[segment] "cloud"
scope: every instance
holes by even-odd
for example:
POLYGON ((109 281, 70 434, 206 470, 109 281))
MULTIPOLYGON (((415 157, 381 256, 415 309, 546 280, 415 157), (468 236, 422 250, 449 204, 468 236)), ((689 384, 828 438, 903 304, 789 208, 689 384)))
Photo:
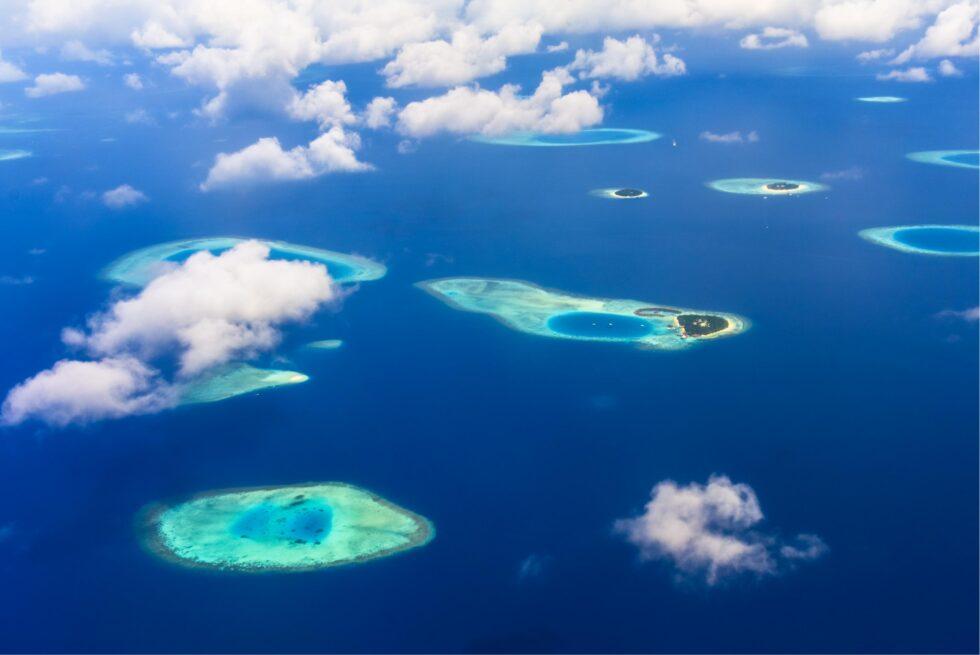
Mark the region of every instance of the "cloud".
POLYGON ((257 142, 233 153, 221 153, 216 156, 215 161, 200 189, 206 191, 242 183, 307 179, 333 172, 355 172, 371 170, 371 166, 357 160, 355 151, 361 143, 357 134, 348 132, 337 126, 320 135, 307 146, 297 146, 288 151, 283 149, 278 139, 271 137, 260 138, 257 142))
POLYGON ((61 58, 65 60, 72 61, 90 62, 103 66, 109 66, 113 64, 113 58, 111 53, 105 49, 94 51, 88 48, 85 44, 78 40, 72 40, 65 43, 61 49, 61 58))
POLYGON ((346 97, 347 89, 346 84, 342 81, 327 80, 312 87, 301 95, 297 94, 287 106, 287 112, 293 119, 309 121, 316 121, 322 129, 354 123, 356 118, 346 97))
POLYGON ((558 43, 546 46, 546 51, 549 53, 554 53, 563 52, 569 49, 569 45, 567 41, 562 41, 558 43))
POLYGON ((93 361, 63 360, 12 389, 3 404, 2 419, 7 425, 35 419, 57 426, 157 411, 176 404, 182 384, 213 367, 268 351, 280 341, 282 325, 306 320, 322 306, 340 299, 340 292, 321 263, 269 259, 269 248, 255 241, 242 243, 219 255, 201 251, 155 278, 134 297, 117 300, 107 309, 88 318, 85 329, 67 328, 61 336, 66 345, 83 350, 93 361), (175 359, 178 367, 173 380, 166 379, 156 361, 175 359))
POLYGON ((936 314, 936 318, 947 319, 955 319, 962 320, 969 323, 975 323, 980 321, 980 307, 973 307, 961 311, 955 310, 944 310, 936 314))
POLYGON ((864 171, 859 167, 854 166, 849 168, 836 171, 832 171, 823 173, 820 176, 821 181, 856 181, 862 179, 864 175, 864 171))
POLYGON ((540 577, 544 571, 549 562, 549 558, 545 556, 532 553, 520 562, 518 568, 517 577, 519 582, 523 582, 531 579, 540 577))
POLYGON ((923 17, 934 14, 937 6, 941 6, 944 2, 923 2, 919 0, 823 0, 812 18, 814 27, 820 36, 827 40, 850 40, 882 43, 891 39, 901 32, 917 28, 921 25, 923 17))
POLYGON ((773 536, 758 533, 753 529, 764 519, 756 495, 749 485, 734 483, 726 476, 712 476, 706 486, 697 483, 681 486, 670 480, 656 484, 643 513, 636 517, 617 521, 614 529, 639 548, 642 559, 660 559, 670 561, 682 575, 703 578, 711 586, 727 576, 744 573, 770 575, 778 573, 788 560, 798 561, 817 558, 827 550, 822 541, 812 535, 800 535, 792 542, 782 543, 773 536))
POLYGON ((127 184, 124 184, 110 190, 105 191, 102 195, 102 202, 109 208, 118 210, 134 206, 142 203, 148 201, 148 197, 142 192, 127 184))
POLYGON ((68 92, 74 92, 83 90, 85 86, 83 82, 78 76, 65 74, 59 72, 50 74, 40 74, 35 78, 34 85, 25 89, 25 93, 28 97, 36 98, 68 92))
POLYGON ((397 109, 397 104, 394 98, 390 97, 375 97, 370 102, 365 109, 363 116, 364 123, 368 128, 377 129, 390 126, 392 117, 397 109))
POLYGON ((741 39, 740 48, 754 50, 764 50, 779 49, 787 47, 794 47, 805 48, 809 46, 808 38, 803 34, 793 29, 776 27, 765 27, 761 33, 750 34, 741 39))
POLYGON ((597 52, 590 50, 577 50, 574 61, 569 65, 568 70, 579 71, 579 78, 614 78, 626 81, 632 81, 650 75, 666 77, 686 74, 686 65, 682 60, 669 53, 663 53, 661 62, 653 45, 659 38, 654 38, 651 44, 637 34, 622 41, 607 36, 603 42, 603 49, 597 52))
POLYGON ((130 124, 156 125, 155 119, 143 108, 140 108, 126 113, 124 116, 125 121, 130 124))
POLYGON ((22 69, 10 62, 4 60, 0 52, 0 83, 7 83, 20 81, 26 79, 28 76, 22 69))
POLYGON ((934 81, 924 67, 912 67, 905 70, 893 70, 887 73, 877 74, 876 79, 883 81, 894 81, 908 83, 920 83, 934 81))
POLYGON ((962 72, 953 62, 948 59, 943 59, 938 66, 938 71, 941 76, 946 77, 962 77, 962 72))
POLYGON ((523 130, 554 133, 573 132, 601 122, 604 113, 596 97, 583 90, 563 93, 563 87, 573 81, 567 71, 559 68, 544 73, 540 84, 531 96, 519 96, 520 87, 516 85, 504 85, 498 92, 468 87, 457 87, 442 95, 411 103, 399 112, 397 128, 400 133, 416 138, 431 136, 439 133, 496 135, 523 130))
POLYGON ((713 143, 732 144, 755 143, 759 141, 759 136, 757 132, 753 130, 743 135, 741 131, 737 131, 721 134, 705 131, 701 132, 699 138, 705 141, 713 143))
POLYGON ((123 79, 126 86, 133 90, 141 90, 145 87, 139 74, 135 73, 129 73, 123 76, 123 79))
POLYGON ((0 275, 0 285, 11 286, 22 286, 32 284, 35 279, 31 276, 22 276, 0 275))
POLYGON ((387 85, 395 88, 409 86, 432 87, 458 85, 505 70, 507 56, 530 53, 536 50, 542 34, 542 27, 536 23, 524 24, 514 24, 506 25, 497 33, 485 38, 472 26, 463 27, 454 31, 450 41, 442 39, 404 45, 397 56, 382 69, 387 85))
POLYGON ((860 63, 865 64, 880 60, 884 58, 890 57, 894 54, 895 50, 891 48, 881 48, 862 52, 857 55, 856 58, 860 63))
POLYGON ((933 25, 927 29, 922 39, 902 52, 892 63, 897 65, 904 64, 914 59, 927 59, 941 57, 976 57, 980 50, 980 36, 977 32, 978 16, 979 9, 975 1, 959 2, 947 8, 938 14, 933 25))

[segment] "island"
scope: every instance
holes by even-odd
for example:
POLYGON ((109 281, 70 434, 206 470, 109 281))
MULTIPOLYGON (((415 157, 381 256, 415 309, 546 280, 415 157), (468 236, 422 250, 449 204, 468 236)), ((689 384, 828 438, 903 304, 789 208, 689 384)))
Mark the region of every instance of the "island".
MULTIPOLYGON (((182 262, 195 253, 206 250, 214 254, 219 254, 249 239, 241 237, 210 237, 163 243, 140 249, 127 254, 111 263, 102 272, 101 276, 110 282, 140 287, 144 286, 155 277, 182 262)), ((388 271, 383 264, 364 257, 279 241, 256 239, 270 248, 270 259, 305 260, 324 264, 334 281, 344 283, 355 283, 381 279, 388 271)))
POLYGON ((293 485, 218 490, 200 494, 177 504, 154 504, 141 510, 137 522, 142 542, 151 553, 180 565, 241 572, 299 572, 362 562, 391 555, 424 545, 434 537, 434 528, 428 520, 370 492, 348 484, 336 482, 313 483, 293 485))
POLYGON ((339 339, 327 339, 323 340, 319 340, 310 342, 305 345, 305 348, 316 350, 335 350, 341 348, 344 342, 339 339))
POLYGON ((707 184, 712 189, 726 193, 769 196, 774 195, 794 195, 827 190, 828 186, 814 182, 798 180, 758 178, 733 178, 712 181, 707 184))
POLYGON ((972 169, 980 169, 980 150, 941 150, 939 151, 924 151, 909 153, 906 157, 913 161, 930 164, 972 169))
POLYGON ((232 363, 207 372, 179 386, 178 404, 186 405, 215 402, 265 389, 302 383, 310 380, 307 375, 294 371, 257 368, 243 363, 232 363))
POLYGON ((617 199, 635 199, 648 197, 648 193, 640 189, 632 188, 602 188, 590 191, 591 195, 602 198, 617 199))
POLYGON ((648 142, 661 138, 662 134, 645 130, 621 128, 595 128, 568 133, 517 132, 501 135, 474 135, 469 138, 473 141, 487 144, 498 145, 540 147, 559 147, 628 144, 648 142))
POLYGON ((980 256, 980 227, 964 225, 918 225, 912 226, 883 227, 866 229, 859 232, 859 236, 872 243, 907 253, 940 256, 980 256))
POLYGON ((741 333, 748 329, 749 321, 736 315, 676 308, 629 300, 582 297, 548 289, 520 280, 469 277, 465 278, 445 278, 419 282, 416 286, 456 309, 489 315, 512 329, 540 336, 587 341, 629 343, 642 349, 675 350, 686 348, 696 341, 741 333))

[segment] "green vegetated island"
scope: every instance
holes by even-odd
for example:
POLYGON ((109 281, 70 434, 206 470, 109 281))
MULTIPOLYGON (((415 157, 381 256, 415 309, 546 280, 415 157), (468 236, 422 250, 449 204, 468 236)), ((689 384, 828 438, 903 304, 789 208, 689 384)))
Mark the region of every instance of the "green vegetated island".
POLYGON ((207 492, 175 505, 152 505, 142 510, 139 520, 142 541, 150 551, 169 561, 186 566, 246 572, 282 572, 305 571, 361 562, 388 556, 424 545, 434 537, 434 528, 428 520, 364 489, 338 482, 222 490, 207 492))
POLYGON ((685 309, 636 301, 584 297, 551 290, 521 280, 474 278, 447 278, 419 282, 417 286, 456 309, 490 315, 513 329, 540 336, 580 340, 629 343, 645 349, 679 350, 690 346, 693 342, 741 333, 748 329, 748 320, 733 314, 685 309))

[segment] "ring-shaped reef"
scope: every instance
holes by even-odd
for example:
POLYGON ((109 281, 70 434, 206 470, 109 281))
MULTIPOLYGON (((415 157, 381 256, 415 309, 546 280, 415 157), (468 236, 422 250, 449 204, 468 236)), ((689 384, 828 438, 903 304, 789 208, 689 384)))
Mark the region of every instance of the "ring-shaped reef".
POLYGON ((592 128, 570 133, 559 133, 553 134, 534 132, 518 132, 497 136, 475 135, 470 138, 478 142, 496 145, 541 147, 558 147, 627 144, 648 142, 661 138, 662 134, 646 130, 622 128, 592 128))
POLYGON ((634 199, 645 198, 650 195, 642 189, 626 187, 628 188, 609 188, 595 189, 590 191, 590 195, 601 198, 612 199, 634 199))
MULTIPOLYGON (((140 249, 127 254, 113 262, 102 271, 102 277, 112 282, 141 287, 149 283, 154 277, 185 260, 196 252, 205 251, 219 254, 249 239, 238 237, 210 237, 169 242, 140 249)), ((388 272, 383 264, 364 257, 279 241, 257 239, 270 249, 270 259, 281 259, 310 261, 324 264, 334 281, 344 283, 352 283, 381 279, 388 272)))
POLYGON ((233 363, 205 373, 181 385, 179 389, 178 404, 186 405, 215 402, 266 389, 302 383, 309 380, 308 375, 295 371, 257 368, 247 364, 233 363))
POLYGON ((0 149, 0 161, 8 161, 25 158, 32 156, 32 152, 27 150, 17 149, 0 149))
POLYGON ((821 191, 829 189, 827 185, 801 180, 769 178, 731 178, 712 181, 707 184, 712 189, 726 193, 769 196, 796 195, 821 191))
POLYGON ((908 253, 942 256, 980 256, 980 227, 963 225, 919 225, 875 228, 862 230, 858 235, 873 243, 908 253))
POLYGON ((924 151, 909 153, 907 157, 916 162, 939 165, 973 169, 980 169, 980 150, 944 150, 942 151, 924 151))
POLYGON ((907 102, 907 98, 895 96, 867 96, 865 97, 858 97, 855 99, 859 102, 881 104, 891 104, 907 102))
POLYGON ((279 572, 306 571, 376 559, 424 545, 434 537, 434 528, 428 520, 368 491, 344 483, 328 482, 283 486, 220 490, 205 493, 175 505, 151 505, 141 512, 139 521, 143 542, 152 552, 170 561, 187 566, 246 572, 279 572))
POLYGON ((738 315, 655 305, 638 301, 584 297, 546 289, 524 280, 473 278, 445 278, 419 282, 417 286, 454 308, 465 311, 491 315, 505 325, 519 331, 540 336, 587 341, 629 343, 644 349, 676 350, 686 348, 695 341, 742 333, 748 328, 748 321, 738 315))

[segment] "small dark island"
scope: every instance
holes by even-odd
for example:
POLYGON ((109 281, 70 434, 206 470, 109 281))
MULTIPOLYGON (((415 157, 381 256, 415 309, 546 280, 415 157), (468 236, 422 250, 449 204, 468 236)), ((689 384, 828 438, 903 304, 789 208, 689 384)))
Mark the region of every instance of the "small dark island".
POLYGON ((705 337, 723 331, 729 327, 729 322, 721 316, 705 314, 682 314, 675 317, 685 337, 705 337))
POLYGON ((633 198, 642 196, 645 193, 641 190, 632 188, 625 188, 621 189, 614 190, 614 195, 625 198, 633 198))
POLYGON ((789 191, 798 189, 800 186, 799 184, 786 182, 774 182, 766 185, 766 189, 773 191, 789 191))

